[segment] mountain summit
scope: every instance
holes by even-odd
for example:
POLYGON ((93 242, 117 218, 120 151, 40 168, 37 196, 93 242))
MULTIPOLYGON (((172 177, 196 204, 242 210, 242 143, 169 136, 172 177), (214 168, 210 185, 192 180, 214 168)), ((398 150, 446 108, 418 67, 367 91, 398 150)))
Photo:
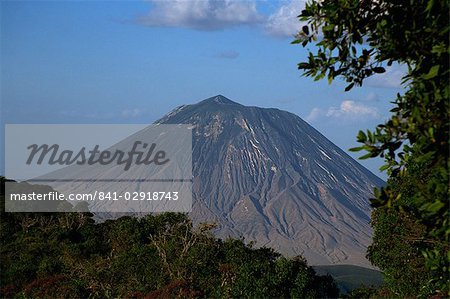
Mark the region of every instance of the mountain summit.
POLYGON ((193 211, 191 216, 195 222, 213 221, 219 225, 216 234, 220 237, 243 237, 248 241, 255 241, 257 246, 268 246, 288 255, 303 255, 312 264, 351 264, 365 266, 371 265, 365 258, 366 248, 371 239, 369 198, 372 197, 373 187, 382 185, 383 181, 362 166, 299 117, 291 113, 279 110, 245 106, 232 101, 220 94, 193 105, 180 106, 156 122, 163 124, 191 124, 193 128, 193 211))
POLYGON ((218 95, 207 99, 206 99, 199 103, 208 104, 208 103, 210 104, 217 103, 215 104, 233 105, 238 105, 243 106, 221 95, 218 95))

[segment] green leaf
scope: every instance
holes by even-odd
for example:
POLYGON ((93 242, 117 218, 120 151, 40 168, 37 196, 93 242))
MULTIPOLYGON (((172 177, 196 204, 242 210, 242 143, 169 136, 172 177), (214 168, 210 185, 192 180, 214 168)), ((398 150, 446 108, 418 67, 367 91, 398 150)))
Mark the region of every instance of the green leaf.
POLYGON ((357 137, 357 141, 360 142, 365 142, 367 139, 367 137, 365 133, 361 130, 358 133, 357 137))
POLYGON ((305 25, 305 26, 302 27, 302 31, 307 35, 309 35, 309 27, 305 25))
POLYGON ((306 69, 310 68, 310 64, 308 63, 299 63, 298 65, 298 69, 306 69))
POLYGON ((382 166, 378 169, 381 171, 382 172, 388 169, 390 166, 389 164, 386 164, 382 166))
POLYGON ((439 201, 435 201, 434 203, 431 203, 423 205, 422 208, 423 209, 433 213, 439 212, 438 211, 445 206, 445 204, 439 201))
POLYGON ((328 25, 323 27, 322 30, 325 31, 330 31, 334 30, 335 26, 334 24, 330 24, 328 25))
POLYGON ((348 85, 345 89, 346 92, 352 89, 355 83, 352 83, 348 85))
POLYGON ((365 148, 363 147, 352 147, 354 148, 350 148, 349 151, 353 152, 357 152, 362 150, 365 148))
POLYGON ((370 158, 372 158, 378 156, 378 154, 374 152, 370 152, 366 154, 358 158, 358 159, 363 160, 370 158))
POLYGON ((372 72, 379 73, 384 73, 386 71, 384 67, 375 67, 371 69, 374 71, 372 72))
POLYGON ((429 0, 427 4, 427 6, 425 10, 425 11, 430 12, 432 8, 434 5, 434 0, 429 0))
POLYGON ((437 76, 439 71, 440 65, 434 65, 427 74, 423 75, 422 76, 423 79, 428 80, 429 80, 437 76))
POLYGON ((333 80, 333 76, 329 75, 328 78, 328 84, 331 84, 333 80))

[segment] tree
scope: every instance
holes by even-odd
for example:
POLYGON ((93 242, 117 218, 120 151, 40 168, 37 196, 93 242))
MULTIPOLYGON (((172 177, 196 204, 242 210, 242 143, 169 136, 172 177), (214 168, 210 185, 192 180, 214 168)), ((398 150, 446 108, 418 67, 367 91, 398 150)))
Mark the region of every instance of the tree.
POLYGON ((372 203, 374 207, 395 207, 412 215, 419 224, 424 226, 423 242, 429 245, 421 248, 431 279, 428 284, 434 287, 434 294, 450 294, 448 283, 449 271, 449 175, 449 91, 449 13, 450 5, 448 1, 421 0, 412 1, 360 0, 331 0, 309 2, 299 17, 301 21, 307 21, 293 42, 304 47, 315 43, 314 53, 310 51, 307 61, 299 63, 298 67, 306 75, 318 80, 327 76, 330 83, 336 78, 343 78, 348 84, 346 91, 363 84, 364 80, 372 75, 385 72, 385 67, 395 63, 406 65, 408 70, 403 80, 405 91, 404 95, 397 94, 390 119, 386 123, 378 125, 374 131, 360 132, 356 139, 364 145, 351 150, 364 150, 368 152, 362 158, 383 157, 387 163, 381 169, 387 171, 390 179, 386 187, 376 191, 372 203), (392 183, 408 179, 411 164, 427 174, 427 180, 416 186, 414 194, 409 194, 409 201, 400 201, 404 195, 401 191, 392 187, 392 183))
MULTIPOLYGON (((85 298, 220 298, 276 298, 309 297, 334 298, 338 296, 338 290, 333 279, 328 276, 318 276, 303 258, 288 259, 268 248, 254 248, 240 239, 223 241, 214 237, 211 232, 215 225, 201 224, 194 227, 186 214, 176 213, 149 214, 139 218, 127 216, 98 223, 93 222, 92 213, 76 211, 69 213, 5 213, 5 177, 0 177, 0 283, 0 297, 13 298, 45 298, 62 297, 85 298)), ((35 185, 34 190, 47 190, 35 185)))
MULTIPOLYGON (((426 226, 417 221, 416 215, 399 207, 404 206, 412 206, 411 198, 417 190, 417 186, 428 180, 427 176, 424 176, 419 168, 409 165, 408 175, 400 180, 391 179, 389 183, 392 189, 397 193, 401 193, 402 197, 393 203, 392 209, 385 206, 378 207, 372 214, 372 225, 374 229, 373 243, 368 247, 368 258, 374 264, 383 269, 384 275, 384 283, 387 289, 391 292, 392 296, 406 298, 411 298, 417 295, 421 297, 428 297, 432 294, 434 289, 433 284, 429 282, 432 277, 425 267, 425 260, 422 254, 420 253, 421 249, 430 247, 426 239, 426 226)), ((435 240, 432 245, 434 246, 438 245, 435 240)))

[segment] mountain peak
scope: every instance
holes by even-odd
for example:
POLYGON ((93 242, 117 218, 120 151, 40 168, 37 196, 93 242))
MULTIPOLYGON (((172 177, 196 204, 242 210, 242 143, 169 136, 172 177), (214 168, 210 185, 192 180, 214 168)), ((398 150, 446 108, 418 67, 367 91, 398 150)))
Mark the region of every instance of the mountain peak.
POLYGON ((219 94, 219 95, 214 96, 204 100, 201 102, 199 103, 211 103, 225 105, 237 105, 242 106, 242 105, 231 100, 224 96, 219 94))

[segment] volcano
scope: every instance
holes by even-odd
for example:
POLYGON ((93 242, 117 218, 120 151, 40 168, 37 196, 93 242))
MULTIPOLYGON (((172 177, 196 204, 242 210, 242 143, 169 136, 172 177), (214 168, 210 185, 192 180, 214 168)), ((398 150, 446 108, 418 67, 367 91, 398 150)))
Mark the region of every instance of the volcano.
POLYGON ((258 246, 267 246, 289 256, 302 255, 312 264, 350 264, 362 266, 371 266, 365 257, 367 247, 371 240, 370 215, 371 211, 369 200, 373 195, 373 189, 385 183, 353 159, 298 116, 282 110, 244 106, 219 95, 194 104, 180 106, 156 122, 158 124, 192 124, 193 174, 193 209, 191 215, 194 222, 215 222, 218 226, 215 234, 221 238, 242 237, 258 246))
MULTIPOLYGON (((366 169, 299 117, 291 113, 282 110, 244 106, 219 95, 192 105, 184 105, 175 109, 149 127, 163 127, 157 124, 184 124, 189 130, 189 142, 192 134, 192 154, 187 161, 192 165, 192 173, 188 173, 192 191, 192 211, 190 215, 194 223, 213 222, 217 224, 215 235, 221 238, 242 238, 259 246, 270 247, 287 256, 303 255, 311 265, 350 264, 369 268, 371 263, 365 258, 367 246, 371 243, 370 210, 369 200, 373 195, 373 188, 384 185, 383 181, 366 169)), ((76 173, 79 178, 93 177, 93 183, 62 181, 49 185, 72 191, 94 192, 95 181, 102 182, 101 186, 127 190, 143 191, 141 182, 115 182, 126 174, 122 167, 113 167, 92 172, 70 166, 51 176, 63 179, 76 173)), ((142 165, 134 168, 133 173, 141 177, 151 177, 150 168, 142 165)), ((142 142, 150 142, 155 138, 145 129, 136 134, 142 142)), ((131 148, 134 135, 119 142, 115 147, 121 149, 131 148)), ((107 214, 96 214, 99 220, 119 216, 107 214)), ((97 208, 105 203, 97 200, 92 207, 97 208)), ((126 211, 139 213, 144 211, 138 208, 126 211)))

